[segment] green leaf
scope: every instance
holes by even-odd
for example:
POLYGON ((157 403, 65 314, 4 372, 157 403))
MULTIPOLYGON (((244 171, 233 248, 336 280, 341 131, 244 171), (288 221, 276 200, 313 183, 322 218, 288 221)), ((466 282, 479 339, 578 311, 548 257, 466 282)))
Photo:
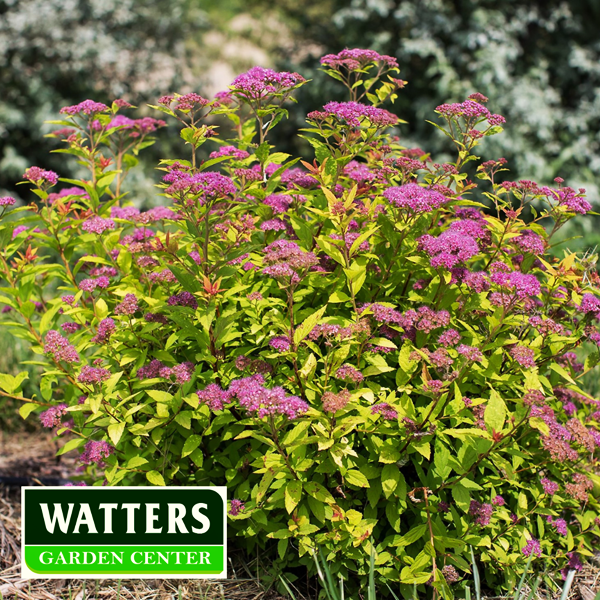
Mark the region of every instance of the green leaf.
POLYGON ((163 391, 155 390, 147 390, 147 394, 153 399, 158 402, 163 403, 169 403, 174 398, 171 394, 163 391))
POLYGON ((369 483, 367 479, 364 474, 357 470, 349 470, 344 477, 346 482, 352 485, 359 487, 369 487, 369 483))
POLYGON ((120 440, 124 430, 125 426, 125 422, 121 422, 117 423, 114 423, 108 426, 108 434, 112 442, 116 446, 120 440))
POLYGON ((68 441, 56 454, 61 455, 71 451, 77 448, 85 443, 87 441, 83 438, 77 438, 68 441))
POLYGON ((190 435, 186 440, 184 444, 181 457, 185 457, 191 454, 200 444, 202 440, 202 437, 198 435, 190 435))
POLYGON ((324 502, 328 504, 334 504, 335 500, 328 490, 323 486, 316 482, 309 482, 304 484, 304 488, 307 493, 314 498, 319 501, 324 502))
POLYGON ((400 480, 400 474, 397 464, 388 464, 383 467, 381 476, 382 488, 386 498, 387 498, 394 493, 398 484, 400 480))
POLYGON ((193 413, 192 411, 182 411, 176 415, 175 420, 177 423, 186 429, 191 429, 191 420, 193 413))
POLYGON ((300 481, 296 480, 290 480, 285 489, 285 506, 288 513, 292 513, 293 511, 300 501, 302 494, 302 485, 300 481))
POLYGON ((158 471, 154 470, 153 470, 146 473, 146 477, 151 484, 158 486, 164 486, 166 485, 163 477, 158 471))
POLYGON ((468 512, 470 505, 471 499, 469 491, 459 483, 452 487, 452 495, 455 502, 464 512, 468 512))
POLYGON ((550 429, 547 423, 544 422, 542 418, 538 417, 529 417, 529 423, 531 427, 536 429, 540 431, 543 435, 548 436, 550 433, 550 429))
POLYGON ((294 333, 294 342, 296 346, 303 340, 304 340, 321 319, 326 310, 327 304, 305 319, 296 329, 294 333))
POLYGON ((506 416, 507 410, 505 402, 495 390, 491 390, 490 399, 485 410, 484 419, 486 426, 497 432, 502 431, 506 416))
POLYGON ((410 545, 419 540, 426 534, 427 530, 427 524, 421 524, 413 528, 398 540, 394 545, 398 547, 404 547, 410 545))
POLYGON ((127 468, 128 468, 132 469, 148 463, 147 459, 144 458, 139 456, 135 456, 131 458, 127 464, 127 468))
POLYGON ((30 402, 28 402, 24 404, 19 408, 19 412, 20 416, 24 419, 27 419, 28 417, 38 406, 36 403, 30 402))

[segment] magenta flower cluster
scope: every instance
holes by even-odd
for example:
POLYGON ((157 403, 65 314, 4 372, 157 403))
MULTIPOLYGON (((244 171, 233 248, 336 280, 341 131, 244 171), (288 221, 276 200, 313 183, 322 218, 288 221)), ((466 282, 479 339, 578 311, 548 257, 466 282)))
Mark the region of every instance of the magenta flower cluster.
POLYGON ((324 106, 322 111, 313 111, 307 115, 307 119, 317 122, 332 119, 338 123, 358 130, 361 126, 381 128, 396 125, 398 121, 398 117, 387 110, 364 104, 354 101, 349 102, 332 102, 328 103, 324 106))
POLYGON ((396 58, 386 55, 382 55, 373 50, 365 49, 345 49, 337 54, 328 54, 319 59, 322 65, 337 69, 343 67, 351 71, 363 69, 371 63, 382 63, 389 68, 397 68, 398 64, 396 58))
POLYGON ((55 185, 58 181, 58 175, 54 171, 46 170, 40 168, 36 166, 27 168, 23 175, 23 179, 28 180, 38 185, 48 184, 51 185, 55 185))
POLYGON ((271 69, 256 66, 235 78, 230 87, 232 93, 241 96, 250 100, 258 100, 267 96, 288 92, 296 86, 306 81, 302 76, 297 73, 285 72, 277 72, 271 69))
POLYGON ((446 230, 437 237, 426 234, 418 239, 419 248, 427 253, 430 257, 430 262, 431 266, 436 268, 440 267, 451 268, 459 264, 463 264, 479 253, 479 248, 477 243, 473 237, 456 232, 452 230, 446 230))
POLYGON ((101 441, 90 440, 85 445, 84 450, 80 456, 80 461, 85 465, 96 463, 100 465, 103 464, 104 459, 109 457, 114 452, 114 448, 107 442, 103 440, 101 441))
POLYGON ((40 414, 40 420, 43 426, 48 428, 52 428, 57 427, 61 425, 63 415, 67 414, 67 410, 68 406, 64 403, 61 403, 48 409, 40 414))
POLYGON ((427 213, 439 208, 451 200, 439 192, 429 188, 423 187, 415 183, 409 183, 401 186, 393 186, 386 189, 383 194, 386 199, 394 206, 398 208, 408 209, 414 213, 427 213))
POLYGON ((80 359, 76 349, 73 345, 56 330, 50 330, 46 335, 44 349, 44 354, 51 354, 55 361, 63 361, 69 363, 77 363, 80 359))

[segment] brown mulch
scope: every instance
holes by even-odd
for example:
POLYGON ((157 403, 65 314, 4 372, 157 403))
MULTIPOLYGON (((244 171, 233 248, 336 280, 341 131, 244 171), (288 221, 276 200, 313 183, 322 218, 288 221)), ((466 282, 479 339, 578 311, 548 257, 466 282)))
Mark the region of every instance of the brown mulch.
MULTIPOLYGON (((0 600, 11 598, 26 600, 250 600, 287 600, 273 590, 267 590, 249 571, 248 566, 229 557, 229 579, 220 581, 196 580, 22 580, 20 574, 20 557, 21 522, 20 489, 14 485, 4 485, 0 484, 0 600)), ((35 481, 52 479, 67 480, 75 474, 75 460, 70 457, 56 457, 55 453, 59 446, 52 436, 46 432, 7 434, 0 431, 0 477, 31 477, 35 481)), ((600 595, 600 553, 577 573, 568 600, 596 600, 596 594, 600 595)), ((555 600, 560 598, 560 591, 553 593, 546 589, 537 591, 534 600, 555 600)), ((296 600, 309 600, 298 590, 294 590, 296 600)), ((522 591, 522 598, 528 597, 530 589, 526 585, 522 591)), ((507 597, 488 598, 484 600, 511 600, 507 597)), ((310 596, 316 597, 317 589, 310 596)))

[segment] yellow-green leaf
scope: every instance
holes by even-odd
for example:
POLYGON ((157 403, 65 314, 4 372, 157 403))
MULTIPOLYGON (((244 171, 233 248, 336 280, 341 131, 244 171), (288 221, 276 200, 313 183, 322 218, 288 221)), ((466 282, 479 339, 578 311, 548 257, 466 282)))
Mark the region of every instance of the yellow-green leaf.
POLYGON ((302 493, 302 486, 301 481, 293 480, 289 481, 285 489, 285 506, 288 513, 291 513, 300 501, 302 493))
POLYGON ((123 433, 125 426, 125 422, 118 422, 120 423, 115 423, 108 426, 108 434, 111 440, 116 447, 123 433))
POLYGON ((147 472, 146 476, 149 482, 154 485, 159 486, 165 486, 165 482, 163 477, 158 471, 154 470, 147 472))

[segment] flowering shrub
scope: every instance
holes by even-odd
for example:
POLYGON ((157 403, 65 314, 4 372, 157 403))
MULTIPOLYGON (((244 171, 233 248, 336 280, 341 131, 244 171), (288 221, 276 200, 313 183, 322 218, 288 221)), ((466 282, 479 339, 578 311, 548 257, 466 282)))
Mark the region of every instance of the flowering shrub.
POLYGON ((355 49, 323 58, 324 69, 350 89, 350 101, 330 103, 310 114, 304 134, 317 155, 311 163, 272 150, 267 134, 287 114, 284 104, 305 81, 300 75, 253 68, 212 102, 196 94, 162 96, 155 108, 182 125, 181 136, 190 149, 189 160, 162 160, 160 188, 168 206, 140 212, 120 193, 122 180, 164 120, 125 118, 126 103, 117 100, 111 107, 90 101, 61 110, 63 149, 89 168, 90 180, 66 180, 35 166, 24 173, 39 201, 16 209, 11 198, 0 199, 3 324, 30 343, 44 369, 40 397, 23 398, 19 388, 27 374, 1 377, 2 394, 22 399, 22 417, 38 411, 42 424, 68 439, 60 452, 80 452, 81 481, 96 485, 226 485, 230 491, 230 530, 244 548, 268 553, 276 571, 314 565, 312 554, 320 546, 343 579, 365 578, 373 544, 380 580, 411 585, 428 584, 445 595, 470 573, 470 547, 475 548, 491 587, 511 587, 530 556, 563 569, 579 564, 598 540, 600 403, 580 388, 581 379, 598 361, 600 302, 597 279, 574 253, 555 260, 547 252, 555 232, 570 219, 591 209, 580 189, 543 187, 529 181, 498 182, 505 160, 486 161, 475 169, 481 185, 467 179, 465 169, 482 137, 501 133, 503 118, 485 108, 486 98, 476 93, 463 103, 438 106, 436 124, 458 149, 455 163, 437 164, 421 150, 404 148, 388 131, 399 119, 380 106, 402 87, 393 58, 355 49), (239 137, 221 140, 215 124, 226 117, 239 137), (212 145, 203 162, 197 151, 205 142, 212 145))

